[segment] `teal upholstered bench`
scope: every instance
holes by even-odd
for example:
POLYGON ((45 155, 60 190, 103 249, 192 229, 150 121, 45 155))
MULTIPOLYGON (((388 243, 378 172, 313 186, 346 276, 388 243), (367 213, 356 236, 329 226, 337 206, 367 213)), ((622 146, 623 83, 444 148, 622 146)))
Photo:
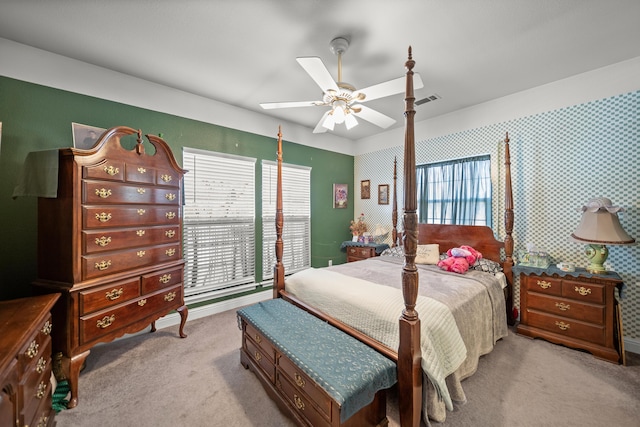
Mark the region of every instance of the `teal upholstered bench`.
POLYGON ((241 363, 256 374, 271 397, 283 408, 287 409, 300 424, 315 426, 385 426, 388 422, 386 415, 386 390, 397 382, 395 363, 356 339, 299 308, 281 299, 273 299, 240 309, 238 313, 243 333, 241 355, 241 363))

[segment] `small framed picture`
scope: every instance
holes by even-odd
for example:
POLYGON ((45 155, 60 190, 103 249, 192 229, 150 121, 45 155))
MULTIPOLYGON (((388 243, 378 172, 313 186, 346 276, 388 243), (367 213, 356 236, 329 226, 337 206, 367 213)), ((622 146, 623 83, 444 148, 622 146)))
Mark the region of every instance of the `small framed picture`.
POLYGON ((378 186, 378 204, 383 205, 389 204, 389 185, 387 184, 382 184, 378 186))
POLYGON ((73 144, 74 148, 76 148, 88 150, 94 147, 100 136, 104 133, 106 129, 85 125, 76 123, 72 123, 73 144))
POLYGON ((360 188, 361 192, 361 199, 370 199, 370 180, 363 180, 362 179, 360 188))
POLYGON ((348 196, 348 184, 333 184, 333 208, 347 208, 348 196))

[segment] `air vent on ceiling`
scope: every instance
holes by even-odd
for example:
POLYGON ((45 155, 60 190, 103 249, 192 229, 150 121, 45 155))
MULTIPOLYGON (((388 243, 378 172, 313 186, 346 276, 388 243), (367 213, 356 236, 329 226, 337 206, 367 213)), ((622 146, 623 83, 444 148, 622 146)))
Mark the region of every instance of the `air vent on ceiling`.
POLYGON ((416 106, 417 105, 420 105, 426 103, 435 101, 442 98, 441 97, 441 96, 437 94, 432 94, 422 99, 415 101, 416 106))

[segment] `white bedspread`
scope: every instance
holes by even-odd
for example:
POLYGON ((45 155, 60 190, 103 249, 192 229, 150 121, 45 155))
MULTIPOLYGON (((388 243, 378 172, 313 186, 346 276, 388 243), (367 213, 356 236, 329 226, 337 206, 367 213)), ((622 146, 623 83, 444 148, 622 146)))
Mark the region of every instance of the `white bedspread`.
MULTIPOLYGON (((311 268, 294 274, 287 279, 287 291, 315 307, 322 307, 322 311, 350 326, 365 333, 369 336, 393 349, 397 349, 399 345, 399 315, 404 308, 404 301, 401 294, 396 289, 327 270, 311 268)), ((421 322, 421 332, 422 368, 432 382, 449 410, 454 408, 446 386, 445 379, 456 370, 465 359, 467 352, 452 314, 447 306, 429 297, 419 296, 416 303, 416 310, 419 314, 421 322)))

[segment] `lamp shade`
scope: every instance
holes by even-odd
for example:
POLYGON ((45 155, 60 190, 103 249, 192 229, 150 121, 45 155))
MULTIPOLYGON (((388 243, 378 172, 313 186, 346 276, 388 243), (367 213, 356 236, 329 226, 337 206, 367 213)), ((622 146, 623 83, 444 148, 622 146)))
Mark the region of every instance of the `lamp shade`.
POLYGON ((570 239, 576 242, 589 244, 610 245, 627 245, 634 244, 635 240, 625 232, 620 223, 616 212, 623 211, 623 208, 612 206, 611 201, 605 198, 592 199, 584 206, 580 209, 583 211, 580 223, 576 229, 571 235, 570 239))

